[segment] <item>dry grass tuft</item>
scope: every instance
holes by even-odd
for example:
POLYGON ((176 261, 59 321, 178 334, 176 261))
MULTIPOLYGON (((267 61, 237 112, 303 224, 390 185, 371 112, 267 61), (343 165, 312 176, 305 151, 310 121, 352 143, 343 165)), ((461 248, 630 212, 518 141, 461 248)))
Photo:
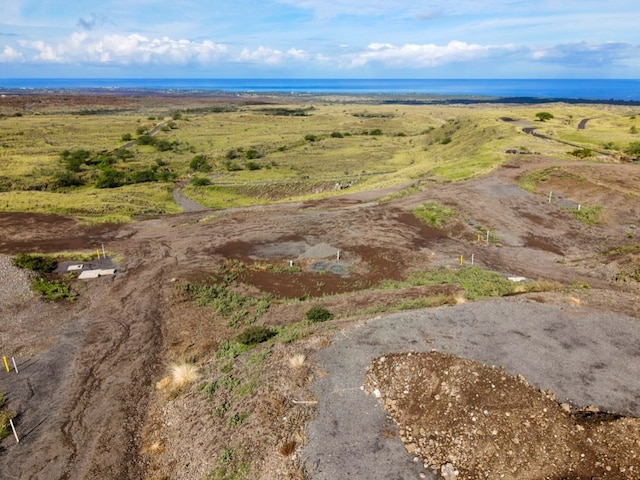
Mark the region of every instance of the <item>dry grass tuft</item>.
POLYGON ((279 453, 284 456, 290 456, 295 451, 297 444, 295 441, 288 441, 281 445, 279 449, 279 453))
POLYGON ((175 363, 170 366, 171 382, 172 387, 179 388, 194 382, 198 379, 198 368, 194 364, 184 363, 175 363))
POLYGON ((566 300, 569 305, 576 307, 580 306, 581 302, 581 300, 577 297, 569 296, 566 300))
POLYGON ((155 384, 156 389, 159 390, 163 390, 167 388, 171 385, 172 381, 171 377, 169 376, 165 376, 155 384))
POLYGON ((456 293, 454 297, 455 304, 458 305, 466 303, 466 301, 465 292, 463 291, 456 293))
POLYGON ((297 354, 289 358, 289 365, 293 368, 299 368, 303 366, 306 360, 306 356, 303 354, 297 354))

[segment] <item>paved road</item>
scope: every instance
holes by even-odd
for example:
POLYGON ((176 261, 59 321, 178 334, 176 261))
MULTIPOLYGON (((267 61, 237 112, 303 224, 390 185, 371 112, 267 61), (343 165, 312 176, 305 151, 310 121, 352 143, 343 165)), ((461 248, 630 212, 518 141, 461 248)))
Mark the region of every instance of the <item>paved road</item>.
POLYGON ((566 401, 579 406, 595 405, 604 410, 640 417, 640 385, 636 376, 640 368, 640 321, 630 317, 580 308, 533 303, 523 298, 509 298, 470 303, 464 305, 401 313, 374 320, 337 334, 331 346, 319 353, 316 360, 329 375, 316 379, 315 394, 319 401, 317 418, 309 425, 307 446, 302 459, 315 480, 351 479, 374 480, 405 480, 422 478, 439 479, 412 461, 397 436, 382 435, 394 426, 377 399, 365 395, 361 389, 366 368, 374 357, 393 352, 439 350, 492 365, 503 365, 510 374, 523 374, 531 385, 553 390, 559 401, 566 401))

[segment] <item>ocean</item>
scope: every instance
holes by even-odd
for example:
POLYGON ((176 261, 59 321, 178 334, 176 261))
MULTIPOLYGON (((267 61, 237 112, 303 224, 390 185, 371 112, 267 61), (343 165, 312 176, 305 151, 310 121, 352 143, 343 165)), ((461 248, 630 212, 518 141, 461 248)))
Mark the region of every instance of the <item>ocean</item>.
POLYGON ((522 97, 541 99, 570 99, 574 100, 640 102, 640 79, 634 79, 210 79, 124 78, 113 79, 97 78, 14 78, 0 79, 0 91, 27 90, 109 90, 203 91, 207 92, 304 94, 397 95, 424 95, 507 98, 522 97))

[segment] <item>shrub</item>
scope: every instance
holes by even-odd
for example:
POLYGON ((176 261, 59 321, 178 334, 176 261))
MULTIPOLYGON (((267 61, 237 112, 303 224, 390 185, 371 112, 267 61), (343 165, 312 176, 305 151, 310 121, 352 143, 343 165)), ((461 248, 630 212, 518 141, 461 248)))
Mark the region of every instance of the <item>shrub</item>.
POLYGON ((374 129, 369 132, 369 135, 375 136, 379 136, 383 133, 381 129, 377 128, 378 129, 374 129))
POLYGON ((62 188, 80 186, 84 184, 84 181, 77 175, 70 171, 63 171, 55 173, 53 179, 55 189, 56 188, 62 188))
POLYGON ((121 136, 121 141, 128 142, 133 140, 133 136, 129 133, 126 133, 121 136))
POLYGON ((259 163, 251 161, 247 161, 245 165, 246 166, 248 170, 252 171, 259 170, 261 169, 261 165, 259 163))
POLYGON ((257 325, 253 325, 248 327, 241 333, 236 337, 236 341, 244 345, 255 345, 263 342, 276 335, 276 332, 269 328, 265 326, 257 325))
POLYGON ((42 277, 38 277, 32 280, 31 285, 32 290, 40 294, 45 298, 49 300, 59 300, 64 299, 72 301, 78 296, 66 283, 58 281, 50 281, 42 277))
POLYGON ((155 138, 147 134, 141 134, 137 139, 137 143, 140 145, 154 145, 155 143, 155 138))
POLYGON ((89 151, 83 149, 79 149, 74 151, 64 150, 60 155, 62 160, 65 165, 66 169, 71 172, 79 172, 82 165, 88 160, 91 155, 89 151))
POLYGON ((625 153, 626 153, 633 156, 640 156, 640 141, 632 141, 634 142, 630 142, 629 146, 625 149, 625 153))
POLYGON ((49 273, 55 270, 57 265, 56 261, 49 257, 37 254, 19 253, 13 260, 13 265, 24 269, 28 269, 40 273, 49 273))
POLYGON ((211 180, 205 177, 195 177, 191 179, 191 184, 194 186, 207 186, 211 184, 211 180))
POLYGON ((579 158, 583 158, 592 157, 593 155, 593 151, 587 148, 579 148, 581 149, 576 149, 570 152, 569 153, 574 156, 579 158))
POLYGON ((333 313, 321 306, 314 306, 306 312, 306 319, 314 323, 324 322, 329 320, 333 318, 333 313))
POLYGON ((255 149, 251 148, 245 152, 245 157, 250 160, 255 159, 261 158, 263 156, 262 153, 255 149))
POLYGON ((95 184, 96 188, 117 188, 125 183, 125 176, 123 172, 110 168, 105 168, 97 179, 95 184))
POLYGON ((190 163, 190 169, 194 171, 205 172, 209 172, 211 169, 211 165, 210 167, 207 157, 204 155, 200 154, 193 157, 190 163))
POLYGON ((330 136, 333 138, 342 138, 345 136, 342 133, 338 132, 332 132, 330 136))
POLYGON ((311 134, 306 134, 304 138, 305 140, 310 142, 314 142, 318 139, 317 138, 315 135, 311 134))
POLYGON ((156 175, 154 171, 150 169, 145 169, 147 170, 135 171, 130 175, 130 183, 134 184, 141 183, 153 182, 157 180, 156 175))

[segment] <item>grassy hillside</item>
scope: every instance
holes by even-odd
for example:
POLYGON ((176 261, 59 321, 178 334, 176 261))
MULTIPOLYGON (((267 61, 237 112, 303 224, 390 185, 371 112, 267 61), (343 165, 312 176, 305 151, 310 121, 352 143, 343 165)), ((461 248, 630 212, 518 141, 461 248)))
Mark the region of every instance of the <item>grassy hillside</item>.
POLYGON ((458 181, 488 172, 510 158, 507 149, 568 159, 573 146, 547 141, 521 132, 525 124, 550 137, 585 148, 620 154, 638 137, 635 113, 631 107, 547 105, 508 106, 492 105, 456 106, 382 105, 327 103, 280 105, 224 105, 213 108, 172 108, 168 105, 165 111, 89 110, 72 113, 22 113, 0 117, 0 211, 52 212, 80 217, 90 221, 126 221, 137 215, 180 212, 170 193, 176 185, 184 188, 184 195, 207 207, 218 208, 335 195, 337 183, 355 190, 372 189, 426 177, 441 181, 458 181), (554 116, 545 122, 537 121, 535 114, 543 109, 554 116), (579 122, 587 118, 586 128, 578 129, 579 122))

